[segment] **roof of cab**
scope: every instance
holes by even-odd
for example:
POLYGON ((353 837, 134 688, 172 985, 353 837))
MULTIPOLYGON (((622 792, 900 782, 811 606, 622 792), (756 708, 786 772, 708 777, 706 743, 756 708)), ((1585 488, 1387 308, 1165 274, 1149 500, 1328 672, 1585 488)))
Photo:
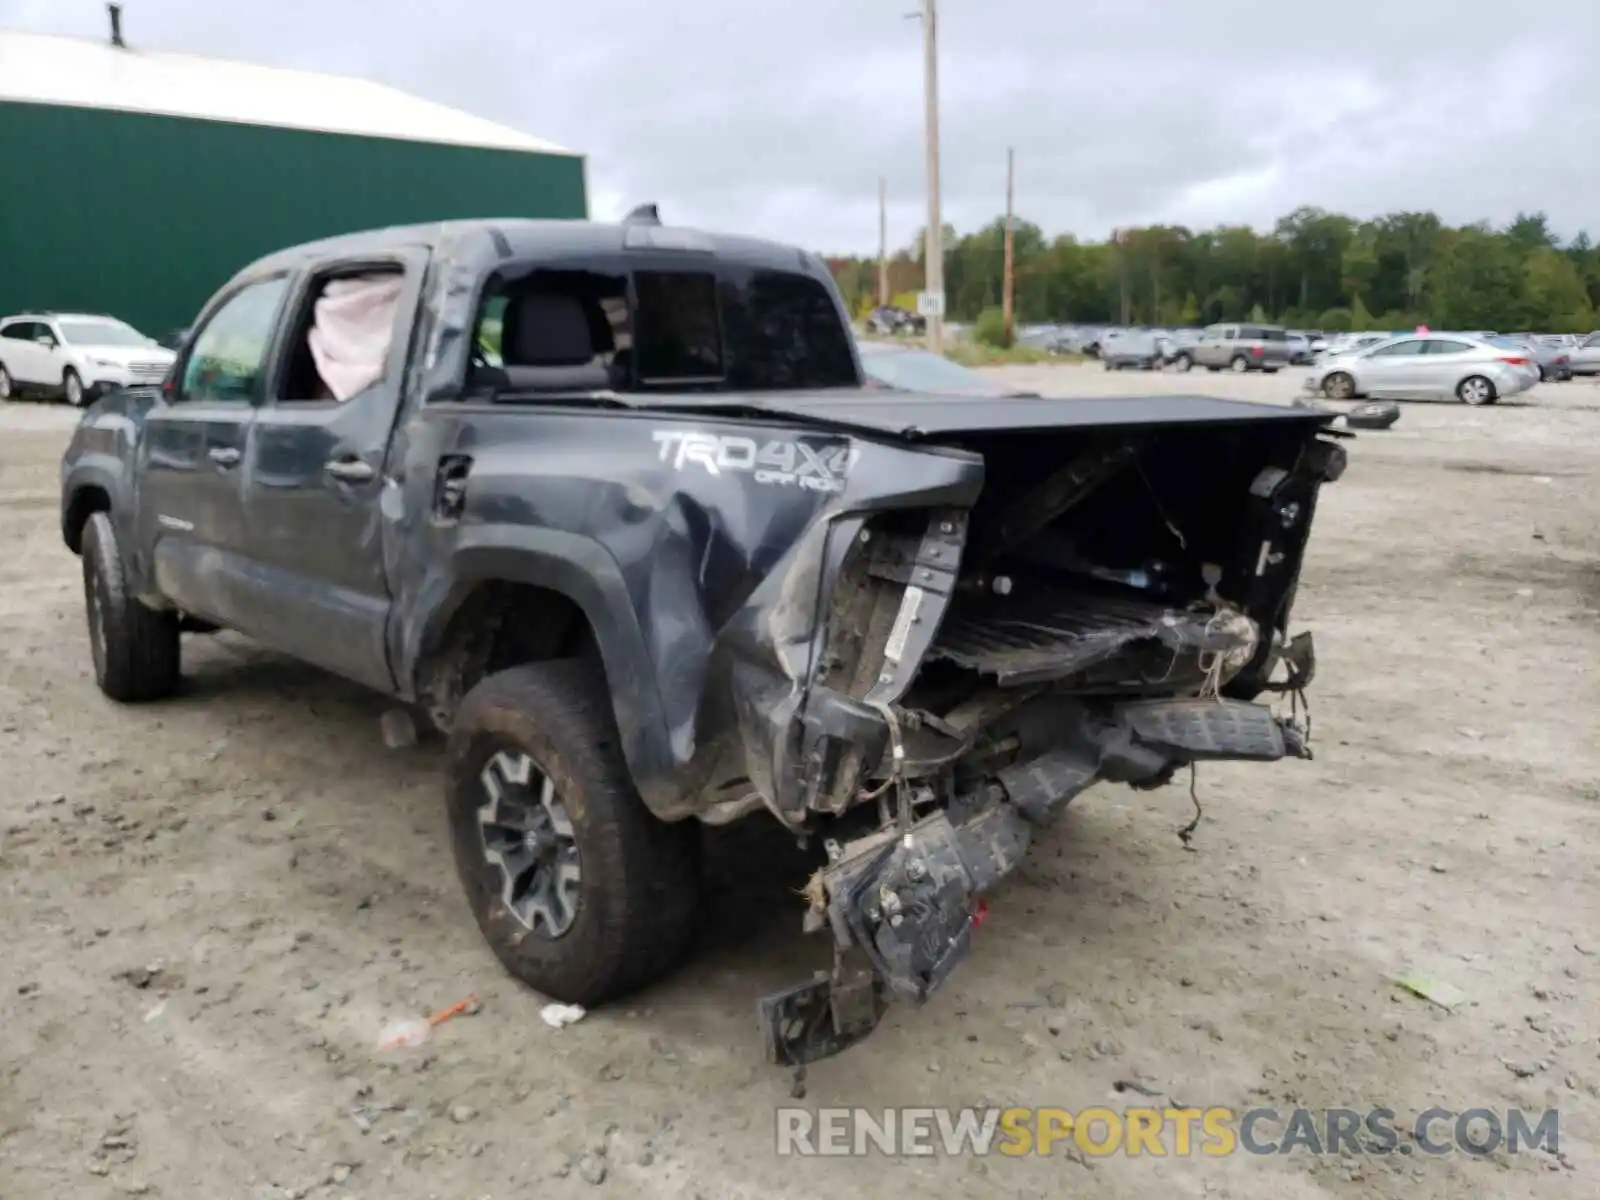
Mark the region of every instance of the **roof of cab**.
POLYGON ((619 255, 632 249, 625 241, 630 228, 666 231, 671 236, 693 238, 716 258, 767 268, 827 274, 826 263, 818 256, 790 245, 733 235, 714 234, 672 226, 557 219, 483 218, 375 229, 345 234, 286 248, 255 261, 238 274, 245 276, 291 268, 326 259, 353 258, 414 246, 432 249, 451 242, 490 260, 516 261, 549 256, 619 255))

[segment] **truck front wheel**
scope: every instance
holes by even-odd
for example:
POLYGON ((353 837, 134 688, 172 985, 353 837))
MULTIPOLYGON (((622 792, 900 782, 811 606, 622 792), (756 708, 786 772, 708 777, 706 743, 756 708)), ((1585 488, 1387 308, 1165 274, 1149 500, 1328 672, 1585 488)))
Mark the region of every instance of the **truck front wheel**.
POLYGON ((692 822, 665 824, 649 813, 633 784, 622 754, 602 671, 569 658, 517 667, 487 677, 467 694, 451 724, 448 811, 455 862, 480 930, 506 969, 541 993, 564 1002, 593 1006, 653 981, 671 970, 685 954, 693 933, 698 895, 698 829, 692 822))
POLYGON ((108 698, 127 703, 151 701, 169 697, 177 688, 180 676, 180 631, 178 614, 149 608, 128 591, 121 553, 109 514, 97 511, 89 517, 82 535, 81 548, 88 630, 97 685, 108 698))

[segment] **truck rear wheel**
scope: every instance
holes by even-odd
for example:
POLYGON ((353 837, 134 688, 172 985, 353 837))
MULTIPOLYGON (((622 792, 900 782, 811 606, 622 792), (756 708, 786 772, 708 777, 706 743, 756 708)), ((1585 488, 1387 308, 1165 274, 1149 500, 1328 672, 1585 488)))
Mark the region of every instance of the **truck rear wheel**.
POLYGON ((667 824, 650 814, 631 781, 605 689, 594 667, 569 658, 512 668, 489 676, 469 692, 452 722, 449 753, 448 814, 457 869, 481 932, 506 970, 547 996, 570 1003, 593 1006, 647 984, 671 970, 685 954, 693 933, 698 897, 698 829, 693 823, 667 824))
POLYGON ((109 514, 97 511, 90 516, 82 534, 81 549, 88 629, 97 685, 106 696, 126 704, 168 698, 177 688, 180 676, 180 631, 178 614, 149 608, 128 592, 122 556, 109 514))

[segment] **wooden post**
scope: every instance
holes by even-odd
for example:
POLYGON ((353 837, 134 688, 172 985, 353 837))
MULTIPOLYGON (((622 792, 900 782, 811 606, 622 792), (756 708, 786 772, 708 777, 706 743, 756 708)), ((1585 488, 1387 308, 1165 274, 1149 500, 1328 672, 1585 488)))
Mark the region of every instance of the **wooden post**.
POLYGON ((879 197, 879 223, 878 300, 879 307, 887 306, 890 302, 887 247, 886 179, 880 176, 879 197))
MULTIPOLYGON (((924 56, 925 149, 926 155, 927 225, 924 237, 924 290, 942 298, 944 291, 939 139, 937 52, 937 0, 922 0, 922 16, 924 56)), ((929 316, 927 320, 928 347, 935 353, 943 353, 943 311, 929 316)))
POLYGON ((1014 150, 1008 147, 1007 158, 1006 214, 1004 239, 1003 288, 1003 315, 1004 343, 1009 346, 1013 341, 1014 292, 1014 150))

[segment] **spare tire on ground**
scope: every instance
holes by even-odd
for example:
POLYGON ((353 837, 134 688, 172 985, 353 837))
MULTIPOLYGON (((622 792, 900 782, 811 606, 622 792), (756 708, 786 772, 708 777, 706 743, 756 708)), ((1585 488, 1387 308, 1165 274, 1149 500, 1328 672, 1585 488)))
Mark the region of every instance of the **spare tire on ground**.
POLYGON ((1399 419, 1402 412, 1396 403, 1382 401, 1374 401, 1356 405, 1345 414, 1345 421, 1351 429, 1383 430, 1392 427, 1399 419))

